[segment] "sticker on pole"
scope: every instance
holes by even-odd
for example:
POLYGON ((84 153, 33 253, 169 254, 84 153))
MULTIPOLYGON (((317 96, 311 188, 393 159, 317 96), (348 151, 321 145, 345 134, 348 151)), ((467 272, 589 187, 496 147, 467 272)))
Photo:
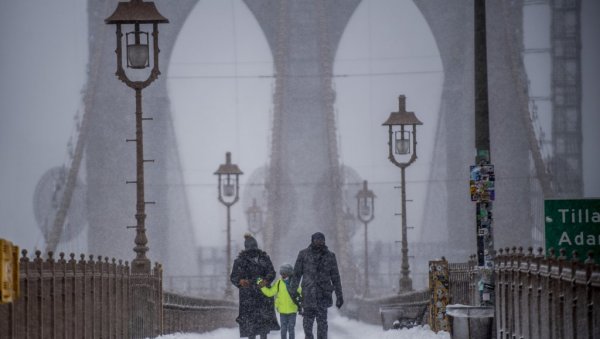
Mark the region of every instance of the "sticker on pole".
POLYGON ((494 165, 470 165, 470 189, 471 201, 493 201, 495 198, 495 182, 494 165))
POLYGON ((561 249, 566 249, 569 259, 573 250, 577 250, 578 256, 580 260, 585 260, 587 256, 587 252, 592 250, 597 257, 600 246, 600 199, 553 199, 544 201, 545 217, 545 225, 546 253, 551 247, 557 252, 561 249))

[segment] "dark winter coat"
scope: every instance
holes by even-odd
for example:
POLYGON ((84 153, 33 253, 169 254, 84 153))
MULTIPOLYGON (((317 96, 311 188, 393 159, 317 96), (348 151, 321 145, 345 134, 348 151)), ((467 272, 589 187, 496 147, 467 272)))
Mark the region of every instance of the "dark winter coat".
POLYGON ((295 291, 301 279, 302 297, 302 308, 312 308, 316 307, 327 308, 333 306, 332 293, 334 290, 338 299, 343 298, 341 282, 336 257, 334 253, 328 250, 325 245, 321 250, 311 244, 309 247, 299 252, 294 268, 294 273, 290 289, 291 291, 295 291))
POLYGON ((270 284, 274 279, 276 274, 272 263, 269 257, 264 251, 257 249, 243 250, 234 261, 233 268, 230 277, 231 283, 239 288, 239 314, 237 320, 240 330, 240 337, 245 337, 267 333, 273 330, 279 330, 280 328, 276 318, 273 299, 265 296, 261 291, 257 283, 257 279, 267 280, 270 284), (241 279, 249 280, 250 286, 245 288, 239 284, 241 279))

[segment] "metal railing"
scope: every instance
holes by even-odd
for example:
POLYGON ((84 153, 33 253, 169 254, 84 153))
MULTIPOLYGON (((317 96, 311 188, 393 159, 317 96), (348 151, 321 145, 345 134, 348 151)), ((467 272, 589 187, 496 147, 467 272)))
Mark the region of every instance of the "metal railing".
POLYGON ((203 299, 183 296, 171 293, 164 293, 163 298, 163 333, 188 332, 205 332, 224 327, 233 327, 237 325, 235 321, 238 312, 238 308, 236 303, 232 301, 223 300, 203 299))
POLYGON ((21 295, 12 303, 0 305, 0 338, 142 338, 177 332, 203 332, 223 327, 236 326, 237 306, 234 301, 203 299, 163 292, 162 267, 157 263, 148 274, 132 274, 128 263, 106 258, 81 255, 78 261, 73 253, 67 258, 61 252, 57 261, 51 251, 45 260, 40 251, 36 251, 33 259, 27 258, 27 251, 23 250, 20 260, 19 279, 21 295))
POLYGON ((36 252, 32 261, 27 256, 27 251, 23 249, 20 261, 20 282, 21 296, 13 303, 0 306, 0 336, 10 338, 108 338, 129 337, 129 267, 127 263, 117 262, 113 258, 111 262, 106 258, 89 256, 88 261, 83 254, 78 261, 73 253, 67 260, 62 252, 58 260, 53 259, 53 253, 49 251, 47 260, 42 259, 40 250, 36 252))
POLYGON ((416 291, 379 298, 368 298, 356 297, 350 300, 344 311, 347 316, 372 324, 381 324, 384 329, 394 328, 396 320, 398 324, 421 325, 427 321, 426 313, 430 300, 431 292, 428 290, 421 291, 416 291))
POLYGON ((456 304, 473 305, 478 303, 478 297, 476 285, 476 278, 477 276, 475 256, 471 256, 469 261, 465 263, 448 263, 449 283, 449 291, 451 303, 456 304))
POLYGON ((496 325, 498 338, 547 338, 551 339, 570 338, 600 338, 600 265, 595 264, 591 252, 583 263, 578 260, 575 252, 572 258, 567 258, 564 249, 557 258, 551 248, 547 256, 543 257, 541 247, 535 256, 531 248, 524 254, 522 248, 510 250, 507 248, 498 252, 496 267, 496 325))
MULTIPOLYGON (((600 338, 600 265, 594 263, 592 252, 588 254, 588 259, 581 263, 576 252, 569 259, 563 249, 557 258, 553 249, 545 256, 540 247, 535 255, 531 247, 525 252, 519 247, 499 249, 496 259, 495 272, 495 318, 497 338, 547 339, 580 338, 600 338)), ((451 304, 478 305, 477 268, 471 257, 469 263, 449 264, 451 304)))

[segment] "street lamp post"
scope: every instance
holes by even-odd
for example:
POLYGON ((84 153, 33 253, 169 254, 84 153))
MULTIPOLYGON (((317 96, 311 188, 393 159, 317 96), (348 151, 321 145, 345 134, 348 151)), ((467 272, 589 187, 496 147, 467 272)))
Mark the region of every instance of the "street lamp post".
POLYGON ((226 260, 226 279, 225 298, 231 298, 233 294, 229 277, 227 273, 231 266, 231 217, 230 210, 231 206, 239 200, 239 176, 243 173, 236 164, 231 164, 231 153, 226 151, 226 160, 225 164, 221 164, 218 169, 214 174, 218 176, 218 200, 227 207, 227 227, 226 260))
POLYGON ((412 281, 409 275, 408 249, 407 232, 406 196, 405 181, 405 169, 413 163, 417 158, 416 125, 424 124, 416 117, 415 112, 406 112, 406 97, 403 95, 399 95, 399 108, 398 112, 392 112, 388 118, 382 125, 389 127, 389 135, 388 144, 389 152, 388 159, 395 165, 401 169, 401 204, 402 210, 401 214, 402 220, 402 237, 401 276, 399 282, 399 293, 412 291, 412 281), (408 126, 412 126, 412 131, 408 130, 408 126), (412 135, 412 144, 411 141, 411 133, 412 135))
POLYGON ((246 211, 247 218, 248 224, 248 230, 253 234, 251 235, 255 236, 262 230, 263 224, 263 212, 260 206, 257 205, 256 198, 253 198, 253 204, 246 211))
POLYGON ((131 227, 136 229, 135 245, 134 250, 136 257, 132 262, 131 269, 133 273, 149 273, 151 269, 150 260, 145 256, 148 250, 145 223, 146 214, 145 209, 146 202, 144 196, 144 163, 153 160, 145 160, 143 154, 143 120, 153 120, 142 116, 142 90, 151 84, 160 74, 159 65, 158 24, 170 22, 159 13, 153 2, 144 2, 140 0, 130 0, 130 2, 119 2, 115 12, 105 20, 105 24, 116 24, 116 49, 117 65, 116 76, 129 87, 135 90, 136 106, 136 137, 127 141, 135 141, 136 145, 136 208, 135 216, 137 224, 131 227), (126 46, 125 61, 127 72, 123 66, 123 36, 122 29, 123 25, 130 28, 130 32, 125 33, 126 46), (146 79, 142 81, 131 80, 130 76, 143 78, 145 72, 141 72, 152 64, 152 69, 146 79), (149 33, 142 30, 142 26, 149 28, 152 27, 152 41, 150 42, 149 33), (152 49, 148 48, 152 44, 152 49))
POLYGON ((356 219, 349 206, 346 206, 346 210, 343 217, 345 227, 349 238, 351 239, 354 235, 356 232, 356 219))
POLYGON ((363 180, 363 188, 356 194, 357 204, 357 218, 364 223, 364 258, 365 262, 364 269, 364 297, 367 297, 369 293, 369 286, 368 241, 368 223, 374 219, 374 200, 375 196, 373 192, 368 189, 368 184, 367 180, 363 180))

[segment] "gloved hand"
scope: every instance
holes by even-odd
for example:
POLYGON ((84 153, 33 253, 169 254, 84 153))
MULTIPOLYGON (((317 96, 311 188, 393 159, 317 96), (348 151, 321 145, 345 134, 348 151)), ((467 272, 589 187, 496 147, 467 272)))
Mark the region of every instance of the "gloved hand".
POLYGON ((291 292, 289 293, 291 298, 295 305, 301 308, 301 299, 298 293, 291 292))
POLYGON ((239 282, 240 286, 245 287, 249 287, 250 285, 250 284, 249 280, 245 279, 241 279, 239 282))
POLYGON ((337 296, 336 299, 336 306, 338 309, 342 307, 343 303, 344 303, 343 298, 342 296, 337 296))

